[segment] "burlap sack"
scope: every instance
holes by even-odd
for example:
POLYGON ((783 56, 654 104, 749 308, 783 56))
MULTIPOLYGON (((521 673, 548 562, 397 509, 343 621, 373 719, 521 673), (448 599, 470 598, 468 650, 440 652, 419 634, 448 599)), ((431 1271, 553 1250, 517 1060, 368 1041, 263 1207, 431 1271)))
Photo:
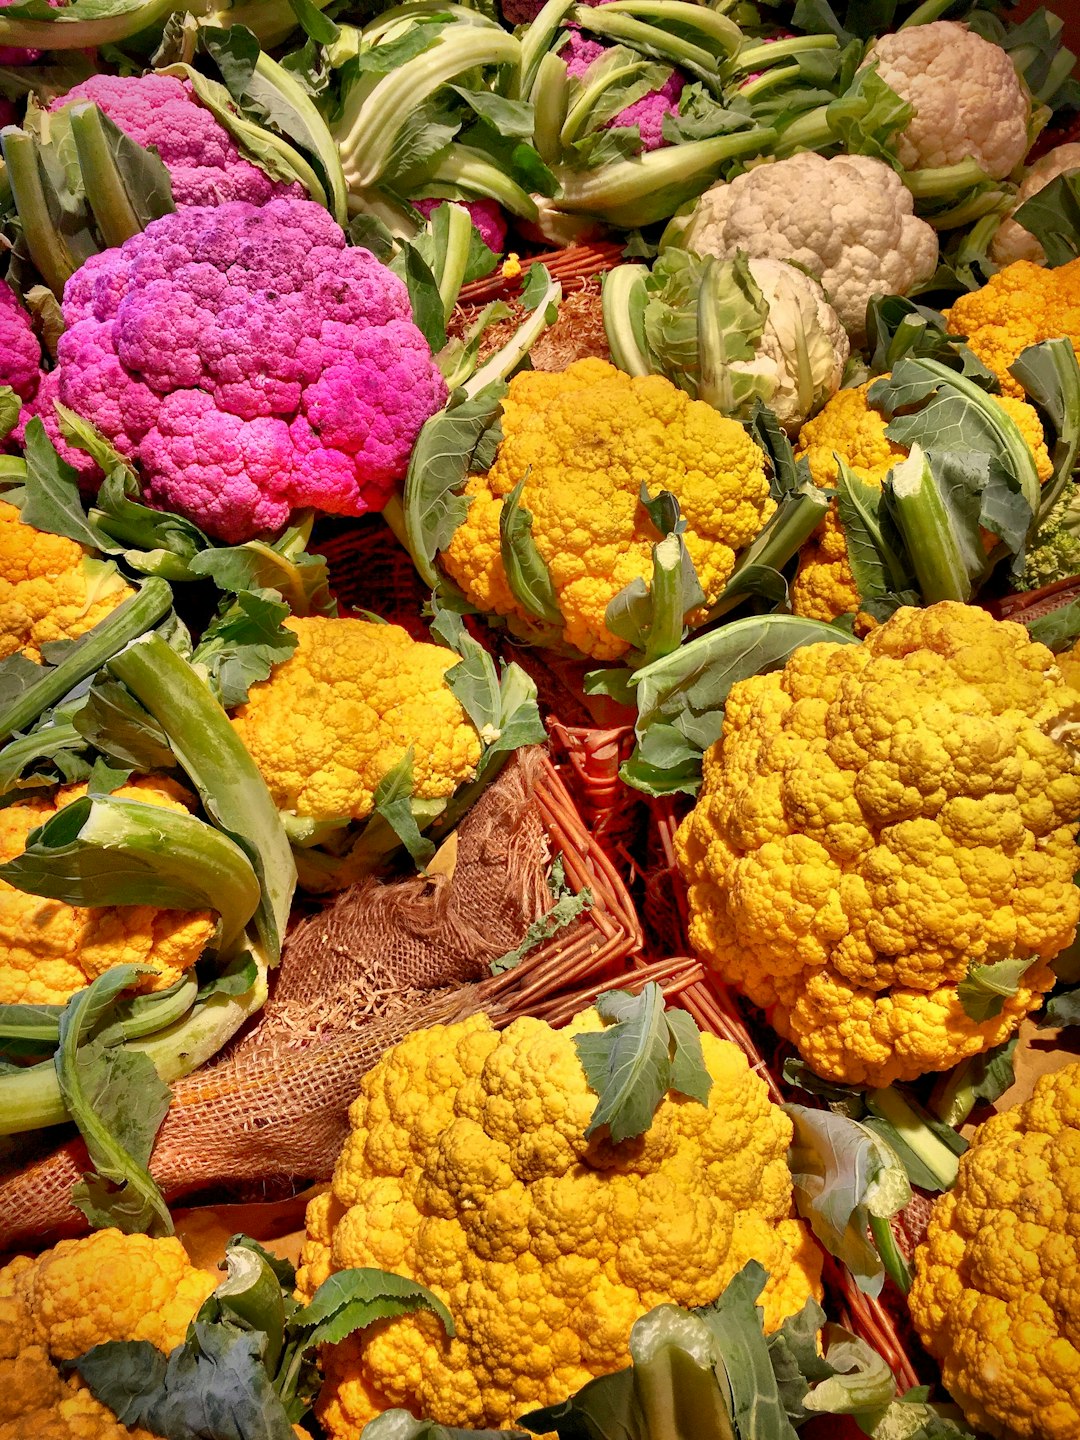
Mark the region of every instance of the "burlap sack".
MULTIPOLYGON (((473 986, 549 907, 547 835, 532 794, 541 751, 518 752, 458 828, 453 873, 386 883, 368 879, 292 929, 263 1014, 211 1063, 173 1086, 173 1100, 156 1142, 149 1169, 166 1196, 281 1177, 307 1181, 328 1178, 347 1130, 346 1112, 362 1076, 386 1049, 415 1028, 465 1015, 482 1003, 473 986)), ((69 1201, 70 1190, 88 1164, 85 1148, 77 1139, 31 1163, 0 1174, 0 1252, 86 1227, 69 1201)))

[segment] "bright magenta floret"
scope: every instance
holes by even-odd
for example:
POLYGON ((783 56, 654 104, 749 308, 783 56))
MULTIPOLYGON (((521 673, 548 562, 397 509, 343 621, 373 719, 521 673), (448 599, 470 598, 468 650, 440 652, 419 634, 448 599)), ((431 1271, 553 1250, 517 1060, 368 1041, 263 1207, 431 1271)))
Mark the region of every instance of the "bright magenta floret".
POLYGON ((403 475, 418 430, 446 399, 445 385, 423 336, 412 321, 405 285, 366 250, 346 246, 345 235, 324 209, 308 201, 278 198, 260 208, 241 202, 183 209, 154 222, 123 245, 91 258, 67 284, 63 305, 67 329, 59 342, 58 399, 90 421, 139 467, 147 501, 189 517, 215 536, 234 544, 284 524, 297 506, 353 515, 380 508, 403 475))
MULTIPOLYGON (((484 198, 475 200, 458 202, 468 211, 474 227, 485 245, 496 254, 501 254, 505 248, 507 233, 507 223, 501 208, 491 199, 484 198)), ((425 218, 429 218, 435 209, 445 202, 439 198, 424 198, 411 201, 414 208, 418 210, 425 218)))
POLYGON ((0 385, 9 386, 25 401, 33 396, 39 381, 41 354, 40 346, 29 317, 8 285, 0 283, 0 385))
POLYGON ((141 146, 155 147, 169 171, 176 206, 215 205, 242 199, 258 206, 279 195, 303 196, 302 186, 273 180, 261 169, 244 158, 228 132, 196 98, 189 83, 167 75, 119 76, 96 74, 52 103, 54 110, 78 100, 93 101, 121 129, 141 146))
MULTIPOLYGON (((663 122, 666 115, 678 115, 679 101, 685 82, 677 72, 673 72, 661 88, 652 91, 621 111, 603 125, 604 129, 638 127, 642 152, 666 147, 670 142, 663 137, 663 122)), ((580 32, 572 29, 567 43, 560 52, 567 63, 567 75, 577 78, 584 76, 591 66, 604 55, 607 47, 601 43, 584 37, 580 32)))

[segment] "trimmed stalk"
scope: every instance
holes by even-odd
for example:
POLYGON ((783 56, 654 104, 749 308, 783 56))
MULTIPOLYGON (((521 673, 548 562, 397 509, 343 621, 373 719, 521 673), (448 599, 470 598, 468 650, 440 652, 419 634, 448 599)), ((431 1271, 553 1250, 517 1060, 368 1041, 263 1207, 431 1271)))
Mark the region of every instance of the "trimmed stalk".
POLYGON ((144 635, 109 662, 108 668, 161 725, 177 758, 198 791, 207 812, 216 825, 242 844, 254 867, 262 892, 254 922, 271 964, 276 964, 296 882, 295 866, 281 819, 261 774, 219 703, 189 664, 157 634, 144 635))
POLYGON ((738 97, 752 102, 774 89, 780 88, 789 81, 797 79, 801 73, 800 67, 796 64, 765 71, 752 81, 746 81, 738 87, 738 97))
POLYGON ((984 1059, 981 1054, 968 1059, 944 1074, 935 1086, 930 1099, 930 1108, 944 1124, 957 1128, 966 1121, 977 1103, 972 1075, 975 1062, 984 1059))
POLYGON ((748 592, 732 587, 740 575, 752 566, 768 567, 779 572, 802 547, 818 527, 828 511, 829 501, 826 492, 810 487, 783 496, 776 510, 751 544, 740 556, 722 594, 709 610, 704 625, 712 624, 745 600, 748 592))
POLYGON ((115 248, 142 231, 143 226, 135 210, 110 148, 99 108, 94 103, 83 101, 69 107, 68 114, 77 152, 81 176, 87 199, 107 248, 115 248))
POLYGON ((548 54, 563 21, 575 7, 575 0, 548 0, 535 18, 526 28, 521 40, 521 56, 520 65, 509 92, 511 98, 530 98, 537 82, 541 65, 548 54))
POLYGON ((715 67, 715 50, 729 56, 734 55, 743 42, 743 33, 736 23, 715 9, 682 0, 616 0, 599 11, 591 7, 579 5, 574 14, 574 22, 586 29, 599 13, 604 21, 630 19, 644 23, 652 30, 660 29, 665 39, 699 50, 708 57, 708 65, 715 67), (676 24, 696 32, 707 42, 711 42, 712 49, 681 40, 664 32, 662 28, 666 24, 676 24))
POLYGON ((443 307, 444 323, 448 323, 455 307, 467 269, 471 242, 472 222, 468 212, 461 204, 450 203, 447 213, 447 230, 445 251, 441 258, 441 264, 435 276, 438 290, 443 307))
MULTIPOLYGON (((988 217, 1000 224, 1003 202, 1012 198, 1009 192, 999 189, 980 190, 946 210, 922 217, 936 230, 960 229, 988 217)), ((968 236, 969 241, 974 237, 968 236)))
POLYGON ((901 1294, 906 1296, 910 1290, 912 1282, 912 1273, 898 1245, 890 1221, 887 1217, 870 1214, 869 1227, 877 1250, 887 1273, 897 1287, 901 1294))
POLYGON ((534 107, 533 138, 534 145, 542 160, 550 167, 557 165, 561 155, 562 132, 567 117, 570 89, 567 65, 557 53, 549 52, 544 58, 537 72, 536 81, 532 94, 532 102, 534 107))
POLYGON ((908 550, 923 599, 928 605, 944 599, 967 603, 971 597, 971 582, 962 554, 953 534, 951 520, 929 463, 921 447, 912 445, 909 457, 894 467, 887 482, 894 502, 894 513, 908 550))
MULTIPOLYGON (((695 72, 716 75, 718 62, 714 54, 709 50, 625 13, 619 13, 616 5, 608 5, 600 8, 580 7, 574 12, 574 20, 583 30, 659 57, 695 72)), ((700 14, 712 13, 696 6, 688 6, 700 14)), ((666 0, 672 9, 679 5, 680 0, 666 0)))
POLYGON ((356 86, 333 133, 341 155, 347 185, 363 189, 378 185, 389 163, 394 142, 405 116, 465 70, 484 65, 520 64, 520 42, 504 31, 470 26, 444 31, 428 50, 380 79, 368 92, 356 86))
POLYGON ((866 1092, 866 1103, 872 1113, 889 1122, 908 1146, 937 1178, 943 1189, 949 1189, 956 1181, 959 1163, 958 1158, 930 1129, 893 1086, 866 1092))
POLYGON ((160 621, 172 607, 172 593, 168 584, 156 576, 145 581, 137 593, 119 606, 77 641, 63 660, 55 666, 43 668, 42 676, 0 710, 0 741, 17 731, 23 731, 46 710, 58 702, 81 681, 98 670, 120 650, 160 621))
POLYGON ((725 67, 725 76, 768 70, 784 61, 806 53, 839 49, 838 37, 828 34, 823 35, 799 36, 778 40, 768 44, 752 45, 738 51, 725 67))
POLYGON ((904 184, 916 199, 934 199, 947 198, 975 186, 985 185, 992 182, 992 178, 972 158, 954 165, 899 172, 904 184))
POLYGON ((0 134, 7 175, 29 253, 37 270, 58 300, 62 299, 65 283, 78 267, 78 263, 53 222, 45 195, 35 142, 27 133, 15 126, 6 126, 0 134))
POLYGON ((264 52, 260 52, 255 68, 255 73, 282 93, 305 123, 306 132, 331 188, 328 207, 336 220, 344 227, 347 222, 347 208, 348 194, 339 151, 321 114, 308 93, 292 74, 264 52))
POLYGON ((645 647, 643 664, 648 664, 676 650, 682 642, 684 624, 682 543, 676 534, 670 534, 653 546, 653 568, 651 586, 652 623, 645 647))
POLYGON ((639 264, 625 264, 617 267, 603 277, 602 306, 605 331, 613 363, 630 376, 644 376, 652 373, 643 322, 647 296, 648 268, 639 264))
MULTIPOLYGON (((191 1011, 197 997, 198 984, 193 972, 189 971, 175 984, 165 991, 134 996, 127 1004, 127 1013, 112 1019, 110 1027, 126 1039, 141 1038, 181 1019, 191 1011)), ((0 1007, 0 1038, 4 1041, 18 1040, 38 1045, 56 1045, 59 1039, 59 1013, 63 1006, 50 1007, 13 1005, 0 1007), (28 1012, 26 1019, 16 1012, 28 1012)))

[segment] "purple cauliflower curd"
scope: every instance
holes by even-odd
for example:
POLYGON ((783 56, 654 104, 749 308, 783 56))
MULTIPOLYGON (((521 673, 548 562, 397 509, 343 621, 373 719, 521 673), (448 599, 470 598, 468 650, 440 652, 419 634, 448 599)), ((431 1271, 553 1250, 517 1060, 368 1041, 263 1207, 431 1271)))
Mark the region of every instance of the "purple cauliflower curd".
POLYGON ((40 375, 41 350, 28 313, 24 310, 7 284, 0 282, 0 385, 9 386, 25 401, 29 401, 37 389, 40 375))
MULTIPOLYGON (((7 67, 16 67, 33 64, 41 57, 42 51, 36 48, 30 49, 0 45, 0 66, 7 67)), ((0 9, 6 8, 16 0, 0 0, 0 9)), ((46 0, 50 7, 57 8, 62 0, 46 0)), ((9 120, 3 123, 14 123, 9 120)))
MULTIPOLYGON (((485 245, 497 255, 502 253, 505 247, 507 228, 505 217, 497 203, 487 198, 470 201, 454 202, 460 204, 468 211, 474 227, 485 245)), ((422 198, 410 202, 427 220, 439 205, 446 203, 441 198, 422 198)))
POLYGON ((169 171, 176 206, 206 206, 241 200, 260 206, 275 196, 290 195, 300 198, 305 194, 300 184, 274 181, 261 169, 244 158, 230 135, 207 108, 198 102, 189 83, 171 76, 150 74, 124 77, 99 74, 73 88, 49 107, 54 110, 79 100, 94 102, 127 135, 144 147, 154 146, 169 171))
MULTIPOLYGON (((673 73, 661 88, 651 92, 621 111, 602 127, 607 129, 637 126, 639 132, 642 151, 650 151, 665 147, 670 143, 663 138, 662 128, 665 115, 678 115, 680 97, 685 81, 677 72, 673 73)), ((570 77, 581 78, 592 64, 603 56, 607 47, 599 42, 585 38, 579 31, 571 30, 568 41, 559 53, 567 63, 567 72, 570 77)))
POLYGON ((323 208, 309 201, 278 197, 261 208, 242 202, 181 210, 151 223, 143 233, 88 260, 66 285, 63 306, 67 328, 60 340, 55 397, 88 420, 139 467, 147 502, 181 513, 218 538, 234 544, 283 525, 297 506, 354 516, 383 506, 403 473, 420 427, 446 400, 446 387, 426 342, 412 319, 405 285, 366 250, 346 247, 344 234, 323 208))

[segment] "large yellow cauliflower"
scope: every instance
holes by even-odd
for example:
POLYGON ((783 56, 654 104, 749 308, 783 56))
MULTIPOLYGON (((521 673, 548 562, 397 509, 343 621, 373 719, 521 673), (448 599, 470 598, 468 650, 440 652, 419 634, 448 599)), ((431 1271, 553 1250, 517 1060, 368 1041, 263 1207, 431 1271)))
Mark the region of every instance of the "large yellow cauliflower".
POLYGON ((1080 695, 1065 685, 1048 649, 1032 642, 1021 625, 996 621, 975 608, 944 602, 924 610, 901 609, 859 646, 814 645, 796 651, 781 670, 733 686, 720 741, 707 753, 698 804, 677 833, 678 862, 689 887, 692 944, 724 978, 761 1005, 819 1075, 839 1081, 879 1086, 947 1068, 1006 1039, 1054 982, 1047 963, 1072 941, 1080 911, 1080 893, 1072 883, 1080 805, 1080 769, 1071 750, 1051 737, 1060 717, 1075 717, 1080 695), (967 1016, 956 990, 971 966, 1016 958, 1033 962, 998 1016, 979 1022, 967 1016))
MULTIPOLYGON (((159 909, 150 906, 76 907, 20 891, 0 879, 0 1003, 64 1003, 75 992, 116 964, 148 965, 155 973, 143 978, 142 989, 166 989, 197 961, 215 934, 215 918, 208 912, 159 909)), ((86 786, 71 786, 49 795, 32 792, 0 811, 0 864, 23 853, 29 832, 86 791, 86 786)), ((183 790, 172 781, 139 779, 114 791, 116 796, 177 810, 186 809, 183 790)))
POLYGON ((0 500, 0 660, 20 650, 34 661, 40 661, 42 644, 83 635, 133 593, 110 563, 89 557, 83 547, 69 539, 36 530, 20 521, 18 509, 0 500))
POLYGON ((414 641, 402 627, 354 619, 311 617, 286 621, 300 640, 294 652, 264 681, 251 687, 247 702, 235 713, 234 724, 259 769, 279 809, 315 821, 362 820, 371 813, 377 784, 413 749, 414 795, 420 799, 445 799, 474 774, 481 753, 480 738, 445 681, 446 672, 459 662, 458 655, 444 647, 414 641))
POLYGON ((983 288, 957 298, 948 314, 948 329, 953 334, 965 336, 967 345, 997 377, 1006 395, 1023 396, 1023 389, 1007 369, 1026 347, 1051 339, 1068 338, 1080 356, 1080 258, 1052 269, 1021 259, 997 272, 983 288))
POLYGON ((1003 1440, 1075 1440, 1080 1433, 1080 1243, 1077 1230, 1080 1197, 1080 1063, 1039 1078, 1031 1099, 980 1126, 960 1163, 957 1185, 935 1203, 927 1238, 916 1254, 916 1277, 909 1297, 912 1316, 925 1346, 941 1364, 943 1380, 973 1426, 1003 1440))
POLYGON ((66 1240, 35 1258, 19 1257, 0 1270, 0 1440, 153 1440, 148 1431, 122 1426, 107 1407, 95 1400, 77 1376, 63 1377, 57 1363, 75 1358, 97 1344, 114 1340, 146 1340, 166 1353, 182 1342, 189 1322, 217 1284, 214 1276, 192 1267, 179 1241, 101 1230, 81 1240, 66 1240))
POLYGON ((436 1317, 425 1313, 379 1324, 325 1352, 326 1377, 318 1413, 333 1440, 354 1440, 368 1419, 396 1405, 452 1426, 499 1427, 532 1408, 564 1400, 592 1378, 628 1365, 628 1336, 635 1319, 665 1300, 693 1307, 712 1302, 749 1258, 759 1259, 772 1275, 762 1299, 770 1331, 816 1292, 821 1257, 801 1222, 790 1217, 791 1183, 785 1155, 793 1128, 736 1046, 703 1035, 704 1058, 713 1080, 708 1107, 669 1094, 643 1137, 613 1145, 602 1133, 583 1139, 597 1098, 588 1087, 571 1037, 601 1027, 595 1011, 586 1011, 561 1032, 534 1018, 519 1019, 499 1035, 485 1016, 416 1032, 388 1052, 363 1080, 330 1192, 311 1202, 298 1286, 307 1299, 331 1272, 353 1265, 386 1268, 426 1284, 449 1306, 458 1335, 449 1341, 436 1317))
MULTIPOLYGON (((871 382, 860 387, 841 390, 801 430, 796 455, 807 459, 813 481, 820 488, 832 488, 838 482, 837 452, 862 482, 880 489, 890 470, 910 453, 906 447, 895 443, 885 434, 889 420, 866 401, 871 382)), ((790 591, 794 613, 828 622, 847 612, 858 612, 860 596, 847 557, 846 541, 834 499, 822 523, 800 554, 798 570, 790 591)), ((1046 482, 1053 470, 1038 415, 1027 402, 1005 395, 994 398, 1016 424, 1034 456, 1040 482, 1046 482)))
POLYGON ((561 373, 529 371, 513 378, 504 406, 502 443, 491 471, 470 481, 465 493, 473 497, 467 515, 442 557, 447 571, 480 610, 521 622, 531 619, 513 597, 501 559, 499 523, 504 498, 523 480, 521 504, 533 516, 532 537, 549 571, 563 622, 561 639, 586 656, 614 660, 630 648, 605 625, 606 606, 631 580, 652 578, 652 548, 660 537, 639 499, 643 483, 652 496, 665 489, 677 498, 687 523, 686 544, 708 603, 717 598, 733 568, 736 554, 754 538, 772 511, 762 454, 741 425, 687 395, 662 376, 629 377, 602 360, 577 360, 561 373))

